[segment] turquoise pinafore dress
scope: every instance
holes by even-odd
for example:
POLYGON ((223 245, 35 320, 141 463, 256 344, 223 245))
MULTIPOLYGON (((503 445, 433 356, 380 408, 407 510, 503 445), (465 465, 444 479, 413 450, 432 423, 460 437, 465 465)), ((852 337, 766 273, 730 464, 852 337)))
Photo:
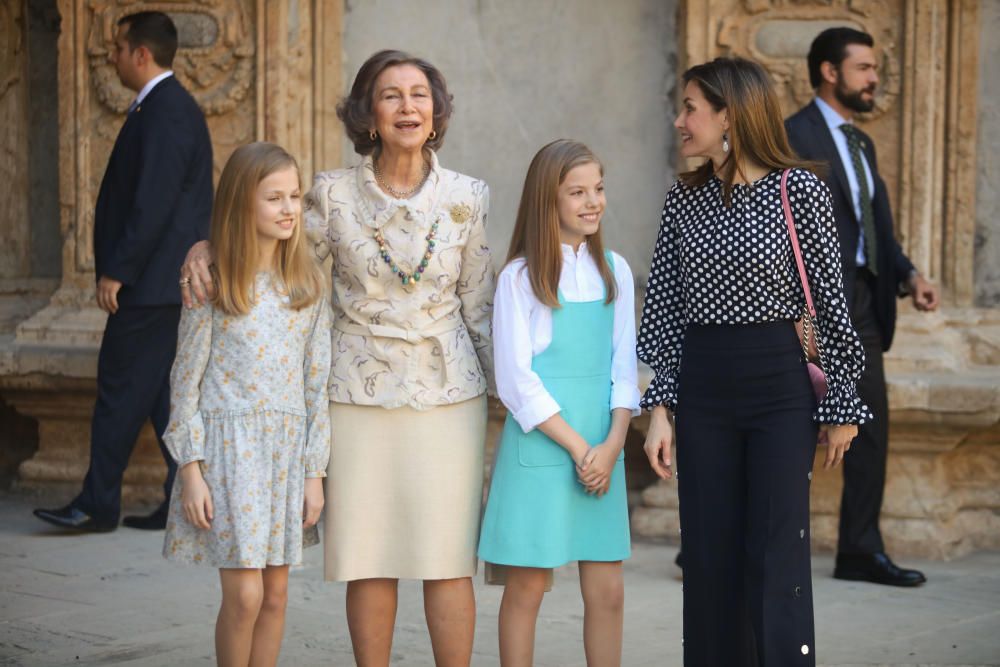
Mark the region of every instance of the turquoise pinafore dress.
MULTIPOLYGON (((479 557, 489 563, 524 567, 553 568, 575 561, 619 561, 630 557, 630 536, 623 453, 617 458, 608 492, 600 497, 587 494, 579 480, 571 454, 536 428, 526 434, 509 414, 502 432, 481 531, 479 557)), ((611 371, 613 351, 614 304, 604 304, 604 299, 587 302, 567 302, 559 292, 560 308, 552 310, 552 343, 532 359, 532 369, 561 408, 561 416, 592 446, 602 443, 611 426, 611 371)))

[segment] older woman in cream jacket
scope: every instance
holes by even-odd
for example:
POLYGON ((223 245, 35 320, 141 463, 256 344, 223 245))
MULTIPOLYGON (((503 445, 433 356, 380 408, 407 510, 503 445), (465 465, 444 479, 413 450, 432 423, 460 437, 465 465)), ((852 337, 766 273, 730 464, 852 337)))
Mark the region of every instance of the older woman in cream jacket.
MULTIPOLYGON (((332 258, 333 362, 329 384, 332 444, 327 483, 325 530, 325 578, 348 582, 347 614, 356 660, 360 665, 389 665, 399 578, 424 581, 425 612, 437 665, 470 664, 476 612, 471 577, 475 573, 487 412, 486 391, 492 372, 490 321, 495 280, 485 233, 489 189, 484 182, 440 167, 435 151, 443 141, 453 106, 443 76, 432 64, 398 51, 381 51, 365 62, 337 112, 362 161, 353 167, 318 174, 306 200, 305 226, 320 260, 332 258)), ((203 253, 187 263, 181 272, 195 284, 206 260, 203 253)))

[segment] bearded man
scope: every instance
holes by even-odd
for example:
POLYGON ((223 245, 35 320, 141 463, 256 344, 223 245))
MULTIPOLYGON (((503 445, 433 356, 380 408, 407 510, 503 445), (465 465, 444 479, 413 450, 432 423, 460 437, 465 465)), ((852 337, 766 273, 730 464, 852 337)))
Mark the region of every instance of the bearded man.
POLYGON ((916 270, 895 239, 887 189, 878 172, 874 141, 854 124, 856 114, 870 112, 874 107, 879 79, 873 36, 845 26, 825 30, 814 39, 807 57, 810 81, 817 94, 814 100, 785 121, 792 148, 803 158, 827 164, 824 179, 831 191, 838 232, 845 287, 853 324, 863 339, 867 365, 857 387, 860 399, 874 411, 875 419, 863 425, 845 458, 835 578, 899 586, 917 586, 927 581, 921 572, 897 567, 886 554, 879 526, 886 471, 889 416, 882 355, 892 344, 896 318, 896 297, 910 296, 918 311, 933 311, 939 304, 938 290, 916 270))

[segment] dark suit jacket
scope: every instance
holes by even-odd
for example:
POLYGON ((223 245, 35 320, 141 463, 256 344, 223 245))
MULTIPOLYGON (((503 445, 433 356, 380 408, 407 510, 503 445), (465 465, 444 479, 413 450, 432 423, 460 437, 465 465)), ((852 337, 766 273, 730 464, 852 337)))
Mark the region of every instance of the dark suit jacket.
POLYGON ((208 237, 213 195, 213 167, 211 142, 204 116, 192 96, 171 76, 158 83, 149 93, 138 108, 129 114, 116 140, 101 185, 96 205, 94 225, 94 249, 97 279, 103 275, 120 281, 124 284, 118 295, 119 307, 180 304, 179 271, 188 250, 196 242, 208 237))
MULTIPOLYGON (((860 222, 855 212, 845 169, 851 167, 842 163, 830 130, 816 102, 812 102, 784 121, 792 148, 804 159, 828 164, 824 180, 832 192, 834 215, 837 223, 843 266, 845 292, 849 303, 853 303, 854 282, 857 270, 856 261, 860 222)), ((876 266, 878 275, 873 294, 875 314, 881 333, 883 350, 888 350, 892 343, 896 319, 896 298, 907 293, 909 276, 914 267, 903 252, 894 235, 893 220, 886 187, 878 172, 874 144, 870 137, 862 132, 862 148, 871 170, 875 187, 872 200, 877 246, 876 266)))

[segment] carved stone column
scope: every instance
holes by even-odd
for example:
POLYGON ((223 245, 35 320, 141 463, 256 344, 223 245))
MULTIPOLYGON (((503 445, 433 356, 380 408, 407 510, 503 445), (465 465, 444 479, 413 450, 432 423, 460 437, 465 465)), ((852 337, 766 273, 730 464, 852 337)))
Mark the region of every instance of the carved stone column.
MULTIPOLYGON (((859 120, 878 147, 880 173, 888 184, 898 238, 915 265, 944 289, 944 308, 932 315, 917 314, 902 301, 894 348, 886 359, 891 415, 890 455, 882 527, 890 552, 942 558, 979 548, 1000 548, 1000 395, 1000 311, 972 308, 976 186, 976 127, 979 25, 977 0, 688 0, 682 7, 682 68, 722 55, 738 55, 759 61, 771 74, 787 115, 811 100, 805 57, 812 39, 826 27, 848 25, 874 35, 882 82, 874 111, 859 120)), ((814 543, 821 548, 835 548, 841 484, 841 471, 827 472, 816 466, 812 498, 814 543)), ((676 487, 662 481, 643 491, 643 505, 633 513, 633 527, 638 534, 677 536, 676 487)))
MULTIPOLYGON (((89 422, 95 396, 96 356, 106 318, 95 306, 92 244, 94 204, 110 151, 134 94, 120 84, 108 57, 119 18, 141 10, 165 10, 178 25, 180 45, 173 67, 177 79, 192 93, 205 113, 213 142, 216 177, 235 147, 254 140, 276 141, 299 158, 307 188, 316 164, 332 169, 339 159, 341 130, 333 125, 333 105, 341 93, 340 54, 341 0, 218 0, 139 2, 135 0, 58 0, 62 23, 59 41, 59 183, 63 256, 61 284, 44 309, 17 325, 13 342, 0 339, 0 389, 8 403, 39 421, 39 451, 20 470, 22 485, 77 485, 86 469, 89 443, 89 422)), ((150 499, 158 497, 163 468, 151 429, 146 426, 126 478, 126 497, 150 499)), ((6 61, 0 53, 0 71, 6 61)))
POLYGON ((0 279, 25 278, 29 275, 29 247, 30 231, 27 214, 28 200, 27 170, 17 157, 27 156, 28 126, 27 88, 25 84, 26 56, 25 40, 26 34, 23 0, 8 0, 0 4, 0 114, 4 119, 0 132, 0 178, 5 185, 0 191, 0 210, 11 212, 10 224, 0 227, 0 279))

